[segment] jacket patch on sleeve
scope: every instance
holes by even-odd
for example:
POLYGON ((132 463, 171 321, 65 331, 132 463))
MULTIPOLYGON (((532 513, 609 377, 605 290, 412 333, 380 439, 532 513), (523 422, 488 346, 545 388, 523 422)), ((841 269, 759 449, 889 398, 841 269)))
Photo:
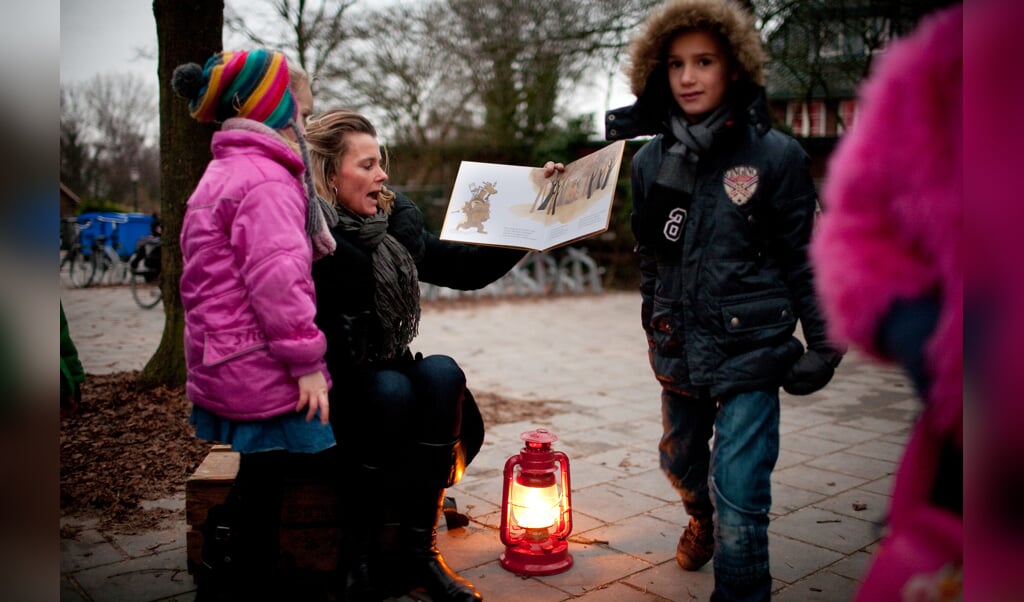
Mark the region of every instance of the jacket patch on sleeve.
POLYGON ((742 205, 749 201, 755 192, 758 184, 759 178, 758 168, 751 166, 737 166, 726 171, 723 178, 724 189, 729 198, 737 205, 742 205))

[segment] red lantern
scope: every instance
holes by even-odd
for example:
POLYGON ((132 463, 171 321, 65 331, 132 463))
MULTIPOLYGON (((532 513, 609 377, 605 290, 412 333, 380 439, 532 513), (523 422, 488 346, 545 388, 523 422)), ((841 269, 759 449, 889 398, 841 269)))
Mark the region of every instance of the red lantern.
POLYGON ((570 478, 568 457, 563 452, 551 450, 551 445, 558 437, 543 428, 521 434, 520 438, 527 442, 520 453, 509 458, 505 463, 500 530, 501 541, 507 547, 500 558, 501 566, 513 573, 530 576, 557 574, 569 569, 573 563, 566 540, 572 530, 570 478))

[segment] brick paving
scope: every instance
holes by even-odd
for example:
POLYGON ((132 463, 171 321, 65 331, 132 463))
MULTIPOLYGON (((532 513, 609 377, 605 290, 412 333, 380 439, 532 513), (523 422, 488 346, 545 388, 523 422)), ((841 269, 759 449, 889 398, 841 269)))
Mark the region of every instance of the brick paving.
MULTIPOLYGON (((491 392, 525 405, 533 403, 557 410, 551 417, 489 427, 483 448, 461 482, 448 491, 471 520, 468 527, 439 532, 438 544, 452 567, 475 584, 489 602, 531 601, 638 602, 708 600, 714 582, 710 564, 696 573, 683 572, 674 561, 676 539, 689 518, 658 466, 656 445, 660 432, 659 388, 647 363, 646 344, 639 325, 639 295, 630 291, 425 309, 414 350, 453 355, 464 368, 472 390, 491 392), (560 437, 554 447, 569 455, 573 488, 574 528, 569 542, 575 566, 558 576, 521 578, 506 571, 497 562, 503 547, 497 533, 504 461, 521 448, 520 432, 545 427, 560 437)), ((851 351, 827 389, 806 397, 782 396, 782 450, 774 476, 770 551, 775 601, 849 601, 880 536, 895 468, 919 406, 910 386, 899 371, 878 365, 851 351)), ((196 587, 186 569, 184 498, 153 502, 182 510, 180 523, 169 530, 125 536, 105 533, 86 523, 74 540, 61 540, 61 601, 193 601, 196 587)), ((127 288, 60 289, 70 328, 88 374, 140 369, 158 346, 163 326, 163 309, 141 310, 135 305, 127 288)))

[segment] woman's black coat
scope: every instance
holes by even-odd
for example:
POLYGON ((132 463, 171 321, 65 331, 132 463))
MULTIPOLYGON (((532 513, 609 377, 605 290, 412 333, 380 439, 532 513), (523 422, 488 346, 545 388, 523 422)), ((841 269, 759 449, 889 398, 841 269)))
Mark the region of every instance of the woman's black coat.
MULTIPOLYGON (((361 401, 353 397, 351 387, 362 370, 374 370, 382 367, 364 362, 367 341, 381 328, 374 309, 375 284, 370 254, 358 247, 336 228, 333 233, 337 243, 336 252, 313 263, 313 273, 317 298, 316 323, 326 336, 328 348, 325 357, 333 382, 330 394, 332 423, 345 422, 346 406, 361 401)), ((525 251, 462 244, 443 241, 423 228, 423 215, 411 200, 399 193, 389 220, 388 232, 407 248, 415 261, 420 281, 460 290, 472 290, 484 287, 504 275, 525 255, 525 251)), ((480 449, 483 439, 483 420, 468 388, 463 402, 462 432, 467 464, 480 449)))
MULTIPOLYGON (((374 309, 374 280, 370 254, 358 247, 336 228, 333 233, 338 245, 334 254, 316 261, 312 267, 317 299, 317 323, 328 340, 327 363, 332 377, 341 375, 360 363, 367 339, 380 327, 374 309)), ((443 241, 423 228, 423 215, 415 204, 407 197, 398 192, 387 231, 408 249, 416 265, 420 281, 458 290, 472 290, 482 288, 503 276, 525 255, 524 251, 472 245, 443 241)))

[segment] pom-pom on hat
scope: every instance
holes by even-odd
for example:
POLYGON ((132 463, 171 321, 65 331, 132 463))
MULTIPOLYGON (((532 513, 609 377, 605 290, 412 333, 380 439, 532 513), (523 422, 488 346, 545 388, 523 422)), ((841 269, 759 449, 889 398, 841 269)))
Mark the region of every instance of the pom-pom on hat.
POLYGON ((274 129, 281 129, 288 125, 296 110, 296 103, 289 89, 289 74, 285 56, 280 52, 262 49, 245 51, 224 51, 213 55, 202 69, 196 62, 179 65, 174 72, 171 84, 177 94, 188 100, 191 116, 201 122, 222 122, 228 118, 239 117, 259 121, 274 129))

